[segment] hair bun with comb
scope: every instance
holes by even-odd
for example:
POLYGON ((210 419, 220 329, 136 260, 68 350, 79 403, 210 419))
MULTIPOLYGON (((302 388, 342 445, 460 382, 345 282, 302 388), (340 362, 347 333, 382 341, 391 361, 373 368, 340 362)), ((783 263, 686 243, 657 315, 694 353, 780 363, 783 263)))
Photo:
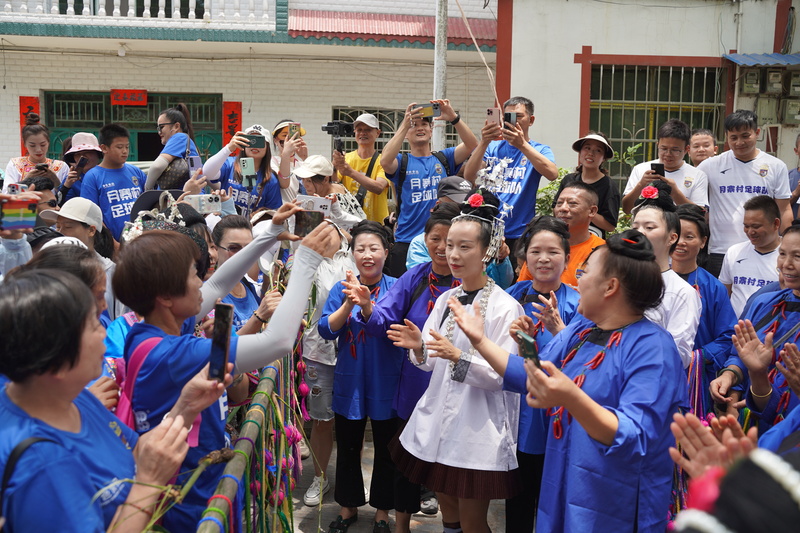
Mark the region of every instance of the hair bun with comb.
POLYGON ((465 200, 460 206, 461 215, 469 215, 481 218, 490 221, 499 214, 500 200, 490 191, 482 187, 478 187, 469 192, 465 200))
POLYGON ((645 206, 653 206, 659 208, 663 211, 672 212, 676 211, 676 205, 671 197, 672 187, 664 181, 656 180, 643 189, 641 195, 635 202, 634 211, 645 206))
POLYGON ((609 236, 606 243, 610 252, 628 257, 634 259, 644 261, 655 261, 655 254, 650 241, 640 232, 634 229, 630 229, 618 234, 609 236))

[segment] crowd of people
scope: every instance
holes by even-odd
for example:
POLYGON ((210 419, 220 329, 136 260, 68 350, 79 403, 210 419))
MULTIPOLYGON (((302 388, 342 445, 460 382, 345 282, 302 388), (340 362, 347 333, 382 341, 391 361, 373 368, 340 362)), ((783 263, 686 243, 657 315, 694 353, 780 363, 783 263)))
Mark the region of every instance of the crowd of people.
POLYGON ((302 407, 311 420, 311 435, 302 442, 316 474, 302 501, 317 507, 331 488, 329 462, 336 446, 334 501, 341 507, 328 533, 346 533, 366 503, 374 508, 373 533, 409 532, 413 513, 440 513, 443 533, 487 533, 490 500, 505 500, 505 531, 665 531, 669 522, 682 531, 789 531, 798 516, 800 420, 800 225, 796 220, 800 172, 756 147, 760 131, 755 113, 740 109, 724 119, 726 150, 719 154, 714 133, 671 118, 657 130, 657 159, 635 165, 621 194, 606 167, 615 154, 605 134, 588 131, 572 144, 578 164, 561 178, 550 215, 535 212, 541 178, 560 179, 551 147, 533 140, 534 102, 516 96, 502 104, 509 121, 486 120, 477 137, 448 100, 435 100, 436 118, 413 102, 387 144, 379 151, 380 121, 364 113, 353 122, 356 151, 310 154, 300 123, 284 118, 271 130, 252 124, 203 162, 195 144, 189 109, 182 103, 161 113, 155 126, 165 148, 145 173, 128 161, 131 134, 119 123, 76 134, 64 145, 62 160, 48 158, 49 130, 32 114, 22 132, 26 154, 8 162, 0 202, 24 201, 37 216, 33 229, 0 228, 0 470, 4 471, 0 507, 8 531, 141 531, 156 519, 168 531, 194 531, 223 473, 223 465, 207 466, 180 502, 160 514, 163 485, 185 483, 208 453, 232 445, 225 425, 230 404, 245 403, 252 392, 247 376, 294 352, 307 393, 302 407), (233 306, 230 364, 219 381, 208 375, 217 301, 233 306), (432 151, 434 121, 450 123, 461 138, 458 146, 432 151), (366 422, 370 421, 375 459, 368 487, 361 471, 366 422), (621 211, 632 215, 630 229, 618 227, 621 211))

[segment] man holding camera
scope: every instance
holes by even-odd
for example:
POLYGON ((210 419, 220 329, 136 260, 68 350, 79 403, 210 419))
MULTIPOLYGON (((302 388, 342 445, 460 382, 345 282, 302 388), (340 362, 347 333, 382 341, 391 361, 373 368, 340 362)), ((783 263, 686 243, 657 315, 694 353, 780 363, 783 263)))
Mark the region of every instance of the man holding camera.
POLYGON ((368 219, 381 223, 388 215, 387 194, 389 183, 381 166, 376 148, 376 142, 381 133, 378 120, 374 115, 366 113, 357 117, 353 124, 356 141, 358 145, 357 150, 344 154, 335 149, 331 160, 339 176, 339 181, 354 195, 361 205, 368 219))
POLYGON ((465 168, 464 178, 475 184, 478 171, 484 167, 492 169, 506 159, 511 160, 502 171, 504 183, 496 194, 501 201, 512 207, 511 215, 506 221, 505 231, 506 241, 513 253, 516 240, 521 236, 527 223, 535 216, 536 196, 542 176, 553 182, 558 176, 558 169, 554 161, 554 156, 550 147, 530 139, 529 130, 534 122, 534 104, 530 99, 523 97, 512 97, 503 104, 504 118, 503 128, 496 122, 488 120, 481 131, 481 140, 476 154, 482 154, 482 159, 476 156, 470 159, 465 168), (505 118, 510 114, 515 114, 515 120, 506 122, 505 118))
POLYGON ((391 251, 387 265, 391 275, 399 278, 406 270, 406 256, 411 240, 423 231, 431 209, 437 202, 437 188, 440 180, 450 175, 456 175, 462 163, 467 159, 478 144, 478 140, 446 98, 422 105, 412 103, 407 107, 404 118, 391 140, 387 143, 382 152, 380 162, 388 179, 394 183, 397 205, 397 225, 395 233, 395 243, 391 251), (436 153, 432 152, 430 144, 433 128, 432 121, 437 112, 439 120, 445 120, 454 126, 462 141, 458 146, 448 148, 436 153), (409 142, 410 154, 400 153, 404 140, 409 142), (422 111, 435 111, 432 115, 424 116, 422 111))

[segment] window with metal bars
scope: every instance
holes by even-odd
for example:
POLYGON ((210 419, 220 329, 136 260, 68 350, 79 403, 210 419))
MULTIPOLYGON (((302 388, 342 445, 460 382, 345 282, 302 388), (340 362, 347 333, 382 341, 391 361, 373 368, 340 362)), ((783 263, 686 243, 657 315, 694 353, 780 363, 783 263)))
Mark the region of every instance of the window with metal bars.
MULTIPOLYGON (((592 72, 590 106, 590 129, 607 134, 615 151, 624 155, 626 149, 641 143, 636 159, 640 162, 657 158, 656 136, 659 126, 671 118, 681 119, 693 129, 700 128, 710 129, 721 146, 724 140, 723 122, 725 114, 726 70, 721 68, 701 67, 668 67, 613 65, 593 65, 592 72)), ((625 179, 630 173, 631 167, 622 161, 618 160, 608 165, 611 175, 621 181, 624 188, 625 179)))
MULTIPOLYGON (((377 138, 376 146, 377 150, 381 151, 383 147, 393 136, 404 116, 406 109, 383 109, 352 107, 333 107, 332 120, 339 120, 352 123, 360 114, 367 113, 375 115, 378 120, 382 134, 377 138)), ((461 142, 453 125, 447 124, 445 134, 445 142, 447 147, 456 146, 461 142)), ((342 137, 346 153, 357 149, 357 144, 354 137, 342 137)), ((408 151, 408 145, 404 142, 403 150, 408 151)), ((331 137, 331 151, 333 151, 333 141, 331 137)))

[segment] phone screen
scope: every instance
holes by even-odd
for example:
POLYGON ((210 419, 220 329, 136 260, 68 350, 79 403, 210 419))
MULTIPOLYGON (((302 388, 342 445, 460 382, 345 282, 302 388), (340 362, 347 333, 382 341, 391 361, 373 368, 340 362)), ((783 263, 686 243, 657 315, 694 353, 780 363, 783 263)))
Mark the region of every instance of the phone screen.
POLYGON ((526 359, 531 359, 538 368, 541 368, 536 341, 532 337, 521 331, 517 331, 516 334, 518 344, 520 348, 520 355, 526 359))
POLYGON ((295 213, 295 229, 294 234, 299 237, 303 237, 307 235, 323 222, 324 218, 324 213, 317 211, 311 211, 306 210, 295 213))
POLYGON ((662 177, 665 176, 665 167, 663 163, 651 163, 651 170, 662 177))
POLYGON ((11 200, 0 203, 0 229, 9 230, 21 230, 34 228, 37 214, 37 203, 26 200, 11 200))
MULTIPOLYGON (((511 123, 509 124, 515 125, 517 121, 517 113, 515 112, 506 112, 503 114, 503 118, 504 122, 511 123)), ((504 128, 509 129, 504 123, 503 125, 504 128)))
POLYGON ((233 315, 233 305, 219 303, 215 305, 214 326, 210 358, 209 375, 209 379, 213 379, 222 382, 224 379, 229 359, 229 352, 233 315))

